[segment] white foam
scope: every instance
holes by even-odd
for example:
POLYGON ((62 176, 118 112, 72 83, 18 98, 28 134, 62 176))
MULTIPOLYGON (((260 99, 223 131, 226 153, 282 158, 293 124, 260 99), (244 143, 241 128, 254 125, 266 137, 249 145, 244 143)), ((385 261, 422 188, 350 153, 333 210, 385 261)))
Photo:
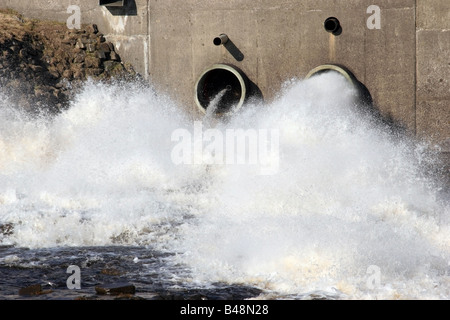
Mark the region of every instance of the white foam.
POLYGON ((449 208, 439 197, 433 182, 425 177, 419 160, 428 159, 422 145, 403 139, 397 139, 362 117, 354 103, 354 89, 334 74, 323 74, 304 81, 292 81, 273 103, 262 105, 248 105, 226 122, 215 124, 219 130, 243 128, 279 130, 279 171, 272 175, 259 175, 247 165, 174 165, 170 157, 172 148, 171 133, 178 128, 192 129, 194 121, 169 99, 134 84, 88 84, 72 103, 72 107, 51 121, 27 119, 7 108, 8 102, 4 100, 0 113, 0 223, 13 223, 13 233, 2 236, 1 243, 32 247, 126 244, 147 245, 177 253, 174 261, 186 264, 196 282, 210 283, 218 281, 248 284, 283 294, 302 294, 319 290, 343 298, 449 298, 449 208), (379 267, 380 275, 368 273, 371 266, 379 267))

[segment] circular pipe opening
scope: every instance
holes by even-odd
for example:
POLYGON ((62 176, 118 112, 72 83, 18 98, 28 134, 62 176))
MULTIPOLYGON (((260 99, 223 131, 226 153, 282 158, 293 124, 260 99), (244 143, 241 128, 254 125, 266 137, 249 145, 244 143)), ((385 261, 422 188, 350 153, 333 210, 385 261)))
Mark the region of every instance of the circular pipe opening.
POLYGON ((214 45, 218 46, 227 43, 229 39, 227 35, 225 34, 220 34, 219 36, 214 38, 213 41, 214 45))
POLYGON ((335 35, 339 35, 341 33, 342 29, 340 23, 338 19, 334 17, 330 17, 326 19, 324 23, 324 27, 326 31, 335 35))
POLYGON ((362 83, 355 77, 353 73, 346 68, 342 66, 331 64, 321 65, 313 69, 307 74, 306 79, 311 78, 312 76, 331 71, 340 73, 349 83, 357 89, 358 100, 364 104, 368 105, 372 105, 373 100, 369 91, 366 86, 362 83))
POLYGON ((306 78, 309 78, 315 75, 317 75, 324 72, 331 71, 337 72, 344 76, 353 86, 354 84, 354 76, 348 71, 342 67, 337 65, 327 64, 329 65, 321 65, 313 69, 307 74, 306 78))
POLYGON ((248 80, 244 73, 237 68, 233 66, 225 64, 215 64, 203 72, 198 79, 195 85, 195 101, 197 106, 202 113, 206 114, 208 108, 214 108, 213 112, 217 115, 222 115, 237 111, 244 103, 248 95, 248 80))

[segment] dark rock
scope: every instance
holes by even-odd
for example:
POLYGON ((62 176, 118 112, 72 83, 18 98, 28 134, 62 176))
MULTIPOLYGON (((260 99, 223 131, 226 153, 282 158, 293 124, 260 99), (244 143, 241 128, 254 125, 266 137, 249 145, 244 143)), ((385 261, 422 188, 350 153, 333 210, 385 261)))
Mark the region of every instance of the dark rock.
POLYGON ((97 34, 97 41, 98 43, 102 43, 106 41, 106 39, 103 34, 99 34, 98 36, 97 34))
POLYGON ((31 285, 27 287, 21 288, 19 290, 19 295, 37 295, 41 294, 42 290, 42 286, 39 284, 34 284, 36 285, 31 285))
POLYGON ((61 59, 57 65, 56 64, 56 68, 60 75, 62 75, 63 74, 65 70, 69 68, 69 64, 65 59, 61 59))
POLYGON ((51 95, 50 91, 47 86, 44 86, 40 87, 36 87, 34 90, 35 96, 39 98, 43 98, 47 99, 52 96, 51 95))
POLYGON ((120 75, 125 69, 123 65, 119 62, 113 61, 105 61, 104 64, 105 72, 106 72, 111 75, 114 76, 120 75))
POLYGON ((77 64, 82 63, 85 61, 86 55, 83 53, 79 53, 75 54, 75 55, 73 59, 73 63, 77 64))
POLYGON ((85 72, 86 76, 94 77, 98 76, 103 73, 103 70, 99 68, 89 68, 91 69, 86 69, 85 72))
POLYGON ((96 54, 98 58, 102 60, 106 60, 107 58, 107 56, 105 52, 103 51, 97 51, 96 54))
POLYGON ((89 44, 96 44, 97 42, 96 40, 85 36, 84 36, 80 38, 81 42, 86 45, 89 44))
POLYGON ((142 297, 136 296, 133 294, 120 294, 113 300, 147 300, 143 298, 142 297))
POLYGON ((65 38, 63 39, 62 39, 61 43, 66 44, 74 45, 76 42, 76 40, 74 39, 69 38, 65 38))
POLYGON ((112 51, 111 53, 110 51, 110 59, 114 61, 120 61, 120 57, 119 56, 116 52, 112 51))
POLYGON ((55 97, 55 98, 59 99, 63 98, 63 95, 61 91, 62 90, 56 89, 54 91, 53 89, 53 94, 55 97))
POLYGON ((16 45, 13 45, 15 46, 12 46, 8 49, 10 49, 10 52, 17 53, 20 51, 20 47, 16 45))
POLYGON ((106 72, 110 72, 114 68, 117 63, 118 62, 112 61, 106 61, 103 63, 104 67, 104 68, 106 72))
POLYGON ((109 47, 111 52, 115 51, 114 44, 110 42, 107 42, 107 43, 109 47))
POLYGON ((97 32, 98 34, 98 28, 96 24, 90 24, 92 25, 88 25, 86 29, 87 32, 96 34, 97 32))
POLYGON ((65 70, 62 75, 65 78, 70 79, 68 80, 72 79, 73 75, 73 71, 69 69, 67 70, 65 70))
POLYGON ((96 286, 95 289, 97 294, 102 295, 110 295, 131 294, 135 294, 136 288, 135 290, 135 286, 129 283, 114 283, 116 284, 111 284, 100 286, 96 286))
POLYGON ((83 296, 79 296, 79 297, 74 298, 74 300, 96 300, 96 298, 94 297, 83 296))
POLYGON ((112 268, 105 268, 101 270, 101 273, 106 275, 110 275, 117 276, 122 274, 123 273, 119 270, 112 268))
POLYGON ((19 290, 19 295, 24 296, 29 296, 38 295, 47 294, 52 292, 52 290, 43 290, 41 285, 39 284, 35 284, 27 287, 21 288, 19 290))
POLYGON ((98 48, 99 50, 105 52, 105 53, 109 53, 111 50, 111 48, 109 44, 105 42, 104 42, 102 43, 98 46, 98 48))
POLYGON ((92 53, 96 51, 96 49, 97 49, 95 44, 91 43, 87 42, 89 43, 86 43, 86 48, 87 52, 92 53))
POLYGON ((13 231, 14 228, 12 224, 8 223, 6 224, 4 224, 0 225, 0 234, 5 235, 12 235, 13 231))
POLYGON ((19 290, 19 295, 26 296, 38 295, 45 294, 52 292, 51 290, 42 290, 42 286, 39 284, 35 284, 27 287, 21 288, 19 290))
POLYGON ((44 68, 42 66, 36 65, 30 65, 30 69, 35 73, 40 73, 44 71, 44 68))
POLYGON ((73 78, 77 80, 81 80, 84 79, 85 75, 85 72, 82 70, 76 70, 75 72, 74 70, 73 78))
POLYGON ((60 72, 59 74, 58 70, 54 69, 54 67, 50 67, 48 71, 51 76, 55 79, 58 79, 60 76, 60 72))
POLYGON ((84 53, 85 51, 83 49, 79 48, 74 47, 76 48, 73 49, 73 53, 76 54, 84 53))
POLYGON ((120 56, 114 51, 114 45, 110 42, 106 42, 104 35, 100 33, 96 25, 88 25, 80 29, 68 29, 64 23, 59 23, 25 19, 23 24, 19 24, 17 20, 5 13, 0 13, 0 26, 3 31, 0 35, 0 87, 4 88, 5 92, 12 92, 10 97, 12 104, 27 111, 40 113, 42 108, 51 113, 60 111, 70 105, 69 101, 88 77, 103 81, 113 77, 129 79, 138 75, 129 64, 120 64, 120 56))
POLYGON ((26 59, 29 55, 29 54, 26 49, 21 49, 19 52, 19 56, 20 58, 24 58, 26 59))
POLYGON ((99 68, 101 65, 101 60, 99 58, 91 56, 87 56, 85 59, 85 64, 86 68, 99 68))
POLYGON ((82 49, 86 49, 86 47, 82 40, 80 39, 78 39, 75 46, 76 46, 76 48, 82 49))

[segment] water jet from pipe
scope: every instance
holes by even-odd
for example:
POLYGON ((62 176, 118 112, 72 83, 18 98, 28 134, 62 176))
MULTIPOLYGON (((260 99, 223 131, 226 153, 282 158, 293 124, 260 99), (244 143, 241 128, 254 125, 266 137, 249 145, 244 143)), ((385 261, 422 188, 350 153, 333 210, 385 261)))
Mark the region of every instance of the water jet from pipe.
POLYGON ((246 75, 236 67, 226 64, 215 64, 203 72, 198 79, 195 86, 195 101, 197 106, 202 113, 207 114, 207 109, 211 106, 211 102, 214 101, 215 115, 222 115, 235 112, 242 106, 249 96, 249 81, 246 75), (219 101, 215 98, 220 97, 219 101))

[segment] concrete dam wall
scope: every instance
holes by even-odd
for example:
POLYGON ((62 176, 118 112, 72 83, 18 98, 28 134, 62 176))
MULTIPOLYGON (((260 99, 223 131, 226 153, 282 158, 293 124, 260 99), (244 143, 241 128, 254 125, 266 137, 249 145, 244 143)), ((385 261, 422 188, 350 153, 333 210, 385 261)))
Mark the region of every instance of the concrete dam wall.
POLYGON ((114 43, 122 58, 133 65, 136 70, 150 80, 157 88, 197 113, 201 111, 196 105, 196 95, 200 79, 217 64, 231 66, 232 77, 242 74, 258 91, 266 101, 272 100, 280 90, 284 82, 293 78, 305 78, 317 67, 325 65, 342 66, 367 88, 375 105, 384 117, 390 119, 418 136, 429 138, 448 157, 450 149, 450 2, 446 0, 336 0, 232 0, 228 1, 214 0, 203 1, 195 0, 128 0, 118 1, 96 0, 63 0, 59 1, 39 0, 20 1, 0 0, 0 7, 13 9, 27 17, 62 21, 72 25, 79 20, 82 24, 95 23, 108 40, 114 43))

